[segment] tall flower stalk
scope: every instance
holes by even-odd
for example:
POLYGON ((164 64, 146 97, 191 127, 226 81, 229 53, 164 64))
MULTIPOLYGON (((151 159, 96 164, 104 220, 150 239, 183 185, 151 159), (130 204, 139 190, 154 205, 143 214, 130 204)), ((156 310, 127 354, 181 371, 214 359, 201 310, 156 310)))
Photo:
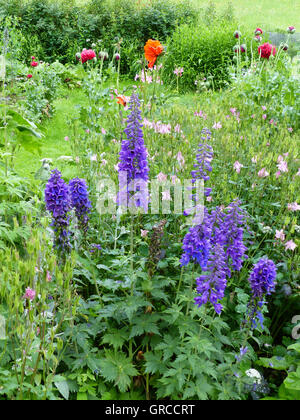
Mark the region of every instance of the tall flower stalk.
POLYGON ((60 253, 70 250, 69 231, 69 217, 68 213, 71 209, 71 203, 68 186, 61 177, 61 173, 57 170, 52 171, 52 175, 49 180, 45 189, 45 197, 46 207, 52 216, 52 225, 54 232, 54 246, 60 253))
POLYGON ((86 182, 84 179, 74 178, 69 183, 69 187, 71 202, 72 206, 75 210, 79 228, 83 230, 84 236, 87 232, 88 226, 88 215, 90 212, 91 207, 91 203, 89 199, 89 196, 86 182))
POLYGON ((125 132, 127 139, 123 139, 120 154, 119 170, 120 192, 118 202, 121 205, 128 204, 130 199, 130 204, 136 207, 142 207, 146 208, 148 205, 148 195, 147 188, 149 169, 147 159, 147 152, 144 141, 141 119, 140 102, 137 94, 133 92, 129 104, 130 113, 127 119, 125 132), (135 200, 132 193, 138 192, 138 198, 135 200), (131 202, 131 198, 133 198, 133 203, 131 202))

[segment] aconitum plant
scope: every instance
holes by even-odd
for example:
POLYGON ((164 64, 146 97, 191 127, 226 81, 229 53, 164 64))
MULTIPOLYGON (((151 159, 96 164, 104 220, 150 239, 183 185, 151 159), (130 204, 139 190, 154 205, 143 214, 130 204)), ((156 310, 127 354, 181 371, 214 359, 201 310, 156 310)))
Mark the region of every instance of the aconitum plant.
MULTIPOLYGON (((210 179, 209 174, 212 170, 211 162, 213 158, 213 151, 212 146, 206 143, 200 143, 198 147, 198 151, 196 155, 197 162, 193 165, 195 169, 191 172, 192 178, 193 185, 198 180, 208 181, 210 179)), ((202 130, 203 137, 202 135, 201 140, 206 141, 211 138, 211 132, 207 129, 202 130)), ((205 196, 209 196, 211 192, 211 188, 205 188, 204 192, 205 196)))
POLYGON ((258 319, 263 329, 263 316, 261 310, 264 303, 265 296, 270 295, 275 289, 276 267, 273 261, 266 258, 262 258, 254 266, 249 278, 249 282, 252 290, 252 297, 250 302, 248 306, 248 321, 250 321, 252 329, 257 327, 256 318, 258 319))
POLYGON ((91 203, 89 199, 89 195, 86 182, 84 179, 74 178, 69 183, 69 189, 71 201, 71 204, 74 209, 78 220, 79 226, 83 231, 85 234, 88 227, 88 215, 90 212, 91 207, 91 203))
MULTIPOLYGON (((119 204, 124 204, 128 199, 130 195, 130 191, 134 191, 133 185, 135 182, 138 186, 137 190, 146 185, 148 181, 149 169, 147 159, 147 151, 144 143, 144 139, 141 121, 142 121, 140 106, 140 102, 137 94, 133 93, 129 103, 130 114, 127 118, 125 132, 127 139, 124 139, 121 146, 119 168, 120 187, 123 191, 122 195, 118 200, 119 204)), ((147 202, 149 193, 145 192, 144 202, 147 202)), ((140 199, 135 202, 138 207, 142 205, 140 199)))
POLYGON ((209 258, 206 271, 207 273, 202 275, 196 279, 196 290, 199 295, 195 299, 195 304, 199 307, 209 302, 213 305, 215 310, 217 314, 220 314, 222 310, 222 306, 219 301, 223 299, 226 286, 227 282, 227 277, 230 273, 227 265, 226 256, 223 248, 221 244, 217 244, 211 252, 209 258))
POLYGON ((71 203, 68 186, 61 177, 61 173, 55 168, 45 188, 45 197, 46 207, 52 216, 52 222, 51 226, 53 227, 55 236, 54 245, 59 251, 66 251, 70 248, 69 235, 69 218, 68 213, 71 208, 71 203))
POLYGON ((183 244, 182 248, 184 252, 183 253, 181 259, 181 265, 184 266, 188 265, 190 262, 197 263, 201 266, 202 270, 206 268, 210 250, 211 246, 211 236, 212 230, 209 215, 206 208, 204 211, 204 218, 202 223, 191 227, 188 232, 185 236, 183 240, 183 244))
POLYGON ((229 263, 233 270, 240 271, 244 258, 248 258, 245 254, 247 249, 245 245, 243 240, 244 234, 244 227, 248 225, 246 225, 246 213, 240 207, 241 203, 239 200, 235 200, 227 207, 227 211, 225 214, 223 223, 221 227, 221 236, 223 237, 219 239, 223 244, 225 248, 229 263))

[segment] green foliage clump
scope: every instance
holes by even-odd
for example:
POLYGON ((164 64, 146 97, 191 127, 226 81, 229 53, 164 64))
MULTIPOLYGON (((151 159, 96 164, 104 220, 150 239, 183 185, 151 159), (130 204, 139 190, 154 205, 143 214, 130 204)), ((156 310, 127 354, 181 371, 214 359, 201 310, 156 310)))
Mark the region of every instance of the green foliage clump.
MULTIPOLYGON (((176 26, 184 22, 193 22, 196 18, 196 12, 189 2, 180 2, 176 4, 168 0, 160 1, 154 1, 149 4, 140 6, 132 0, 110 1, 91 0, 83 6, 77 6, 70 2, 65 2, 45 0, 31 0, 25 3, 17 3, 13 0, 6 1, 0 0, 0 16, 13 16, 19 18, 18 29, 23 33, 24 57, 29 59, 30 55, 38 55, 33 49, 28 56, 28 45, 33 47, 38 42, 42 46, 43 54, 39 54, 39 58, 47 61, 74 62, 75 53, 82 48, 90 48, 93 43, 101 39, 109 53, 113 50, 115 37, 122 38, 127 50, 133 44, 135 48, 135 61, 140 54, 143 44, 147 39, 156 37, 165 40, 173 31, 176 26)), ((123 72, 129 70, 130 62, 127 60, 122 63, 123 72)))
POLYGON ((185 25, 178 27, 173 36, 169 38, 166 58, 164 64, 164 77, 166 82, 174 82, 174 76, 173 72, 176 67, 183 67, 184 71, 181 84, 185 90, 196 89, 195 80, 211 78, 212 87, 217 88, 224 86, 229 79, 229 73, 228 69, 233 57, 233 47, 235 44, 233 34, 236 29, 236 25, 225 21, 219 21, 208 26, 203 24, 197 26, 193 25, 185 25))

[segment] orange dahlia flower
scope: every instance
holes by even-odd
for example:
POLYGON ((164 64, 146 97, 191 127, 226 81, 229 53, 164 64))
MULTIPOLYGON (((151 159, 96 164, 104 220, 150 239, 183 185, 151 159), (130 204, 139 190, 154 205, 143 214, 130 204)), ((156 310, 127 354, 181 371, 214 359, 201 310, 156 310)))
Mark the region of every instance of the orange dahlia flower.
POLYGON ((145 45, 144 48, 145 53, 145 57, 148 62, 148 67, 151 68, 153 67, 156 61, 158 56, 162 54, 164 48, 158 40, 155 40, 149 39, 145 45))

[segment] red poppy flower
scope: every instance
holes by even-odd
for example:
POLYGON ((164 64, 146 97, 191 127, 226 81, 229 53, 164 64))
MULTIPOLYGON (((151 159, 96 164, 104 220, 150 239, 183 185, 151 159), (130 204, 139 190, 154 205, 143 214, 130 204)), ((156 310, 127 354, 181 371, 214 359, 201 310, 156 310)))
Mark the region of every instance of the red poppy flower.
POLYGON ((32 67, 37 67, 38 66, 38 62, 34 61, 32 61, 31 64, 32 67))
POLYGON ((31 79, 33 77, 32 74, 28 74, 26 77, 28 78, 26 79, 31 79))
POLYGON ((96 55, 94 51, 90 49, 91 50, 86 50, 82 51, 81 55, 81 59, 82 63, 86 63, 84 62, 91 60, 95 57, 96 57, 96 55))
POLYGON ((276 53, 276 47, 274 46, 269 43, 265 43, 258 47, 258 52, 260 56, 260 57, 268 59, 271 55, 271 53, 274 57, 276 53))

